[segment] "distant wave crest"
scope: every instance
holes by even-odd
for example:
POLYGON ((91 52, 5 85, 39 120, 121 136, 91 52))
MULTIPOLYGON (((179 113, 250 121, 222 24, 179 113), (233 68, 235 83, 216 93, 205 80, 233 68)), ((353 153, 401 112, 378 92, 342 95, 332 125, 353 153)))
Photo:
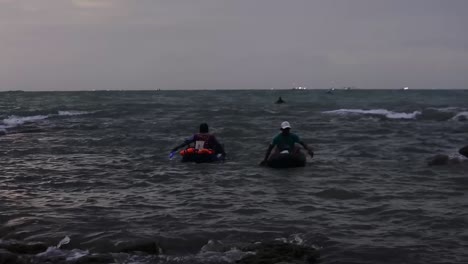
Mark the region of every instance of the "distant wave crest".
POLYGON ((73 110, 69 111, 58 111, 58 115, 61 116, 70 116, 83 115, 92 113, 93 112, 81 111, 76 111, 73 110))
POLYGON ((50 117, 61 116, 73 116, 89 114, 93 113, 94 112, 80 111, 71 110, 67 111, 59 111, 55 114, 41 115, 26 116, 22 116, 12 115, 4 119, 0 122, 0 131, 6 131, 6 129, 15 127, 20 126, 26 123, 33 123, 50 118, 50 117))
POLYGON ((13 127, 24 124, 24 123, 35 122, 41 120, 46 119, 50 116, 46 115, 43 115, 27 116, 24 117, 12 115, 7 118, 3 120, 3 124, 7 126, 8 127, 13 127))
POLYGON ((467 109, 463 109, 454 107, 446 107, 442 108, 429 108, 419 111, 419 110, 411 112, 398 112, 385 109, 342 109, 327 111, 321 113, 343 116, 363 116, 380 117, 390 119, 412 120, 416 119, 421 120, 446 121, 450 120, 459 121, 464 121, 468 120, 468 113, 467 109))
POLYGON ((461 112, 457 114, 453 117, 450 119, 458 121, 464 120, 468 120, 468 111, 465 111, 461 112))
POLYGON ((397 112, 390 111, 385 109, 373 109, 369 110, 357 109, 339 109, 337 110, 328 111, 322 112, 328 114, 347 115, 351 114, 352 115, 372 115, 385 116, 386 118, 393 119, 414 119, 419 115, 422 113, 419 111, 415 111, 411 113, 397 112))

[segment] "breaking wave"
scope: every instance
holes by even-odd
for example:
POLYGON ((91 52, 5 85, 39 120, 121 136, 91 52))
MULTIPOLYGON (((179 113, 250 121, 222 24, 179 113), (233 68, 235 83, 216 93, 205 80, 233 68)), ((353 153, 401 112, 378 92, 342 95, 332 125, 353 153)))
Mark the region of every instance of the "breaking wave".
POLYGON ((468 111, 464 111, 462 112, 461 112, 455 115, 455 116, 451 118, 453 120, 460 121, 464 120, 462 121, 468 120, 468 111))
POLYGON ((351 114, 352 115, 370 115, 385 116, 386 118, 393 119, 414 119, 419 115, 422 113, 419 111, 415 111, 411 113, 397 112, 390 111, 385 109, 373 109, 369 110, 357 109, 337 109, 339 110, 325 111, 322 113, 328 114, 347 115, 351 114))
POLYGON ((454 107, 446 107, 442 108, 427 108, 422 110, 418 110, 411 112, 398 112, 385 109, 342 109, 327 111, 321 113, 343 116, 355 116, 378 117, 392 119, 410 120, 419 119, 425 120, 446 121, 451 120, 460 121, 464 121, 468 120, 468 113, 467 109, 463 109, 454 107))
POLYGON ((23 124, 28 123, 32 123, 39 122, 46 119, 53 117, 60 116, 73 116, 84 115, 93 113, 95 112, 79 111, 69 110, 71 111, 59 111, 55 114, 41 115, 26 116, 22 116, 12 115, 4 119, 0 122, 0 131, 1 131, 5 132, 7 128, 12 128, 23 125, 23 124))
POLYGON ((50 116, 46 115, 43 115, 27 116, 24 117, 12 115, 7 118, 3 120, 3 124, 7 127, 13 127, 27 123, 34 122, 46 119, 50 116))
POLYGON ((84 115, 93 113, 95 112, 80 111, 76 111, 70 110, 72 111, 58 111, 58 115, 61 116, 69 116, 84 115))
POLYGON ((68 235, 60 241, 57 246, 49 246, 41 242, 26 242, 10 240, 0 240, 0 260, 4 263, 42 263, 57 264, 68 263, 72 264, 113 263, 155 263, 168 264, 172 263, 189 264, 196 264, 215 263, 219 264, 240 263, 265 263, 257 261, 267 259, 267 263, 273 263, 272 260, 290 260, 296 263, 316 263, 320 255, 318 247, 305 242, 299 234, 295 234, 296 239, 282 237, 268 241, 246 242, 242 241, 232 242, 211 239, 196 252, 190 253, 173 252, 168 254, 155 242, 150 242, 143 244, 136 244, 126 248, 112 248, 99 252, 71 247, 64 248, 70 241, 68 235))

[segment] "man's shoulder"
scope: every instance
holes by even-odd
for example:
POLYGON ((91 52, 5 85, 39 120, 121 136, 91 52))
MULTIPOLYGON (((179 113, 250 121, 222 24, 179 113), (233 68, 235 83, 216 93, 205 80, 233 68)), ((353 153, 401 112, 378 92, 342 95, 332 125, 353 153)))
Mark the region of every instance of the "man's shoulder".
POLYGON ((294 133, 290 133, 291 137, 293 137, 295 139, 299 140, 299 136, 298 135, 294 133))
POLYGON ((273 144, 274 143, 280 140, 281 134, 280 132, 279 134, 277 134, 274 136, 272 142, 273 140, 273 144))
POLYGON ((206 138, 213 137, 214 135, 210 133, 198 133, 194 134, 194 137, 201 138, 206 138))

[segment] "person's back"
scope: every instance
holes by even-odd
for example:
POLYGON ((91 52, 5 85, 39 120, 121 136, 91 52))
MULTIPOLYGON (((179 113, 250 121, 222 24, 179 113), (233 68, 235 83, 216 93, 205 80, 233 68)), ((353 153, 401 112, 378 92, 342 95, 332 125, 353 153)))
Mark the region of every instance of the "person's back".
POLYGON ((216 149, 218 144, 215 136, 209 133, 198 133, 194 135, 193 136, 193 140, 195 143, 195 148, 198 149, 203 149, 201 148, 207 149, 211 149, 215 150, 216 149))
POLYGON ((276 136, 274 138, 272 142, 273 145, 277 147, 280 151, 286 150, 293 151, 295 146, 295 143, 299 143, 300 141, 299 137, 296 134, 288 132, 290 133, 280 133, 276 136))
POLYGON ((209 129, 207 123, 200 124, 199 133, 194 134, 193 136, 186 140, 180 145, 172 149, 170 156, 178 149, 191 144, 195 144, 194 148, 197 150, 202 150, 202 149, 211 151, 215 154, 221 154, 223 158, 226 155, 223 146, 219 143, 214 135, 209 133, 209 129))

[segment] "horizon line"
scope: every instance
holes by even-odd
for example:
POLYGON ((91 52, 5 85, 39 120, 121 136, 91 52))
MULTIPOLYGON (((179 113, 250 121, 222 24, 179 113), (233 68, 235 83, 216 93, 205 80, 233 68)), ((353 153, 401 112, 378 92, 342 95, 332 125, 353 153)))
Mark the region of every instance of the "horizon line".
POLYGON ((246 89, 241 88, 237 89, 96 89, 74 90, 23 90, 19 89, 15 90, 0 90, 0 93, 17 92, 112 92, 134 92, 138 91, 142 92, 181 91, 328 91, 333 89, 335 91, 342 91, 365 90, 374 91, 378 90, 393 91, 407 91, 416 90, 420 91, 429 90, 447 90, 445 91, 454 90, 468 90, 468 88, 417 88, 404 90, 403 88, 353 88, 349 89, 343 88, 308 88, 304 89, 282 88, 258 88, 246 89))

